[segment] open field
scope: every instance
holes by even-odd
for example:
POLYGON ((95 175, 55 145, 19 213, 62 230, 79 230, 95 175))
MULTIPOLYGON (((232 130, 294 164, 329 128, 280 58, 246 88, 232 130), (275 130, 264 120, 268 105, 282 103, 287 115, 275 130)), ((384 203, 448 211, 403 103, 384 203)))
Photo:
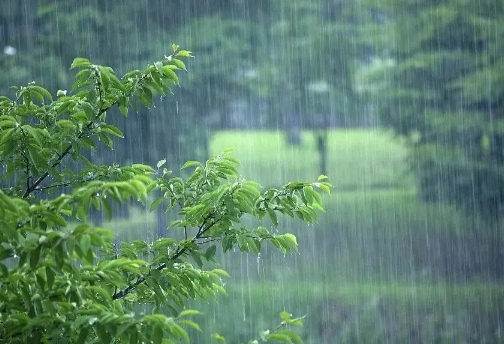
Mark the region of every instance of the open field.
MULTIPOLYGON (((355 130, 332 130, 328 136, 328 173, 337 190, 352 189, 359 189, 373 187, 410 187, 413 181, 407 173, 405 162, 407 151, 403 143, 394 137, 392 133, 385 131, 355 130)), ((314 180, 319 174, 318 168, 319 160, 313 135, 310 131, 303 132, 301 146, 287 146, 283 132, 273 131, 223 131, 213 134, 210 147, 211 154, 217 154, 228 148, 235 149, 234 156, 240 160, 244 177, 252 179, 258 179, 265 187, 281 185, 290 180, 314 180)))
MULTIPOLYGON (((277 278, 286 274, 295 275, 304 275, 316 280, 337 280, 344 283, 365 282, 413 283, 442 280, 446 278, 460 279, 466 274, 474 275, 492 259, 491 251, 498 247, 490 241, 486 254, 471 252, 474 233, 484 233, 490 238, 499 236, 499 232, 449 206, 437 204, 428 204, 418 200, 413 178, 408 175, 405 160, 407 152, 404 144, 385 131, 347 130, 333 130, 329 136, 329 173, 335 187, 330 197, 324 197, 326 213, 321 216, 318 225, 308 226, 296 220, 285 218, 280 221, 279 232, 292 232, 299 237, 300 253, 291 265, 271 266, 263 271, 264 278, 277 278)), ((295 147, 286 146, 282 132, 227 131, 214 133, 210 149, 216 154, 230 147, 237 149, 234 154, 241 162, 242 173, 247 177, 258 181, 265 186, 276 186, 292 180, 314 180, 317 175, 318 157, 315 150, 312 134, 304 132, 302 145, 295 147)), ((154 237, 156 222, 152 215, 135 214, 135 220, 116 221, 110 226, 116 229, 121 239, 132 240, 140 230, 142 237, 154 237)), ((226 268, 238 272, 243 267, 233 258, 222 257, 226 268)), ((266 248, 263 257, 280 257, 266 248)), ((262 225, 272 226, 266 219, 262 225)), ((485 277, 485 271, 481 271, 481 277, 485 277)))

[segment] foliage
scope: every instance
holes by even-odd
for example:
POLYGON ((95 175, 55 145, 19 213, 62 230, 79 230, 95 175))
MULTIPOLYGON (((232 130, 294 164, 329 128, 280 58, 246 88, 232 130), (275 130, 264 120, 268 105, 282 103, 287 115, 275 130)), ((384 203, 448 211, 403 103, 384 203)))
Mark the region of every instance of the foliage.
MULTIPOLYGON (((5 12, 0 14, 0 24, 7 44, 15 46, 17 52, 14 56, 0 55, 0 67, 6 71, 0 83, 0 90, 22 82, 30 77, 47 86, 51 92, 69 83, 71 76, 63 67, 70 63, 74 56, 88 56, 99 63, 108 64, 113 60, 121 72, 145 64, 164 53, 169 33, 176 33, 177 40, 201 53, 178 96, 179 102, 169 101, 157 102, 147 110, 158 115, 160 119, 153 121, 149 115, 127 120, 119 118, 116 123, 123 131, 127 144, 118 146, 114 154, 121 164, 129 163, 128 159, 139 159, 152 165, 167 151, 180 153, 166 156, 169 166, 181 163, 187 159, 206 159, 208 155, 208 128, 238 126, 277 126, 280 124, 322 128, 330 116, 330 123, 361 123, 352 109, 354 105, 352 75, 358 55, 356 47, 356 26, 359 16, 351 2, 341 0, 332 2, 295 0, 273 2, 256 1, 244 6, 240 0, 223 0, 210 2, 197 6, 191 2, 175 0, 168 4, 157 2, 148 4, 132 0, 120 1, 104 0, 94 4, 87 2, 75 4, 62 0, 55 0, 48 3, 35 0, 25 0, 26 6, 12 3, 5 12), (331 87, 330 94, 313 94, 307 85, 326 81, 331 87), (163 116, 177 108, 177 116, 163 116), (92 49, 95 45, 108 49, 92 49), (146 143, 138 147, 136 140, 146 143), (225 57, 226 63, 216 63, 225 57), (166 126, 157 125, 161 120, 166 126), (232 111, 241 105, 240 111, 232 111)), ((323 158, 327 153, 323 135, 319 135, 323 158)), ((105 162, 108 158, 96 152, 94 158, 105 162)))
MULTIPOLYGON (((119 78, 110 67, 92 64, 85 58, 75 58, 71 67, 79 69, 71 91, 59 90, 54 101, 50 92, 35 83, 15 88, 16 98, 0 97, 0 162, 4 172, 0 194, 0 286, 0 341, 6 343, 169 343, 189 339, 186 328, 200 328, 191 318, 200 312, 186 308, 189 299, 211 299, 225 292, 222 279, 229 276, 221 269, 204 270, 208 262, 213 263, 219 241, 224 252, 235 249, 258 253, 265 242, 269 242, 285 253, 298 249, 296 237, 291 234, 273 234, 266 227, 248 228, 243 223, 244 218, 270 219, 274 226, 278 226, 278 215, 285 214, 311 224, 317 220, 317 211, 323 210, 321 197, 317 189, 329 193, 331 186, 322 175, 315 183, 291 182, 280 188, 261 192, 258 183, 243 178, 238 172, 238 161, 225 152, 204 163, 189 161, 181 168, 193 170, 186 178, 175 176, 160 161, 155 168, 143 164, 97 166, 87 159, 83 152, 96 149, 102 143, 112 149, 112 137, 122 137, 121 129, 108 122, 114 106, 125 116, 142 106, 151 106, 156 95, 163 96, 179 83, 177 72, 185 68, 182 58, 191 57, 191 53, 173 45, 173 53, 162 60, 149 65, 144 71, 134 70, 119 78), (128 242, 115 243, 111 229, 93 226, 88 219, 92 208, 112 217, 112 202, 121 203, 131 198, 150 203, 151 211, 162 205, 167 210, 178 207, 178 218, 170 223, 173 231, 183 231, 185 239, 178 241, 166 235, 152 242, 139 239, 128 242), (149 315, 138 311, 138 304, 151 305, 149 315), (66 162, 71 157, 75 163, 66 162)), ((293 331, 283 329, 286 324, 299 325, 301 320, 283 312, 281 326, 270 332, 266 332, 256 341, 276 340, 290 343, 301 339, 293 331)))
POLYGON ((358 59, 356 41, 356 24, 358 20, 352 14, 353 6, 347 2, 335 1, 332 5, 325 1, 297 0, 293 1, 277 2, 276 9, 280 19, 272 24, 271 31, 272 41, 278 43, 278 48, 271 52, 271 63, 276 72, 273 81, 274 106, 273 111, 280 111, 285 116, 289 116, 290 111, 302 116, 303 128, 324 128, 337 121, 341 123, 352 123, 355 103, 352 77, 358 59), (289 98, 284 97, 287 92, 289 98))
POLYGON ((442 200, 455 204, 465 210, 474 212, 488 219, 495 219, 501 216, 504 205, 504 180, 501 173, 504 162, 504 133, 503 129, 504 91, 503 73, 504 67, 502 36, 504 32, 501 23, 504 18, 504 6, 502 2, 491 0, 477 2, 462 0, 414 2, 384 0, 365 2, 387 20, 371 24, 369 32, 379 32, 369 37, 381 37, 376 45, 380 58, 393 62, 379 69, 369 81, 376 86, 382 105, 381 113, 385 123, 393 127, 397 133, 409 137, 412 142, 412 165, 418 176, 420 190, 423 199, 430 201, 442 200))
MULTIPOLYGON (((71 83, 72 75, 66 68, 72 61, 75 56, 88 56, 94 61, 101 64, 110 64, 113 60, 121 74, 138 66, 144 66, 157 57, 164 54, 169 41, 168 32, 173 32, 185 20, 179 14, 179 10, 187 9, 187 4, 182 2, 175 8, 175 2, 156 6, 147 6, 137 1, 118 2, 107 0, 94 4, 87 1, 76 4, 61 0, 42 2, 35 0, 27 0, 23 4, 13 3, 0 13, 0 25, 5 34, 0 39, 5 38, 4 44, 14 46, 18 51, 13 55, 0 55, 0 68, 6 72, 0 82, 0 92, 5 93, 10 85, 23 83, 27 80, 35 80, 53 93, 71 83)), ((158 156, 165 156, 170 166, 177 166, 190 157, 205 160, 208 156, 205 150, 206 136, 203 126, 196 118, 208 112, 195 113, 189 101, 178 104, 174 99, 168 97, 154 103, 147 109, 138 109, 143 116, 131 116, 127 119, 120 117, 116 119, 115 124, 120 127, 125 137, 125 144, 116 146, 114 156, 121 165, 140 160, 152 165, 156 164, 158 156), (164 116, 176 111, 178 116, 164 116), (144 116, 148 112, 157 116, 144 116), (143 145, 138 145, 136 141, 142 141, 143 145), (177 128, 168 132, 167 128, 177 128), (167 151, 179 154, 166 154, 167 151)), ((103 163, 109 159, 103 151, 95 151, 94 159, 103 163)), ((173 93, 178 93, 178 88, 172 88, 173 93)), ((199 70, 194 70, 193 74, 199 74, 199 70)))

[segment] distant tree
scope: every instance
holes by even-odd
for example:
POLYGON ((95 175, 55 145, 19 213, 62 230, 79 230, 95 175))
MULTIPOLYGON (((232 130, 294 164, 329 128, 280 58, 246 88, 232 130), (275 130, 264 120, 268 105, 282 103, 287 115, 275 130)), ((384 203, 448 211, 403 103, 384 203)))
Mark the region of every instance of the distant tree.
MULTIPOLYGON (((163 96, 178 83, 178 71, 186 69, 182 59, 191 55, 173 44, 173 52, 163 60, 148 65, 144 71, 134 70, 119 78, 111 68, 90 63, 86 58, 75 58, 71 69, 79 68, 72 90, 58 90, 56 100, 49 91, 35 83, 15 88, 15 97, 0 96, 0 164, 3 172, 0 188, 0 343, 169 343, 189 339, 185 328, 200 329, 191 318, 200 312, 186 308, 186 302, 196 298, 213 298, 224 292, 222 278, 228 275, 221 269, 203 269, 215 263, 216 243, 220 242, 224 252, 237 248, 245 252, 258 252, 266 240, 285 253, 297 249, 296 238, 291 234, 273 234, 265 227, 247 228, 242 221, 247 217, 262 219, 267 216, 276 227, 278 214, 285 214, 309 223, 316 221, 318 210, 322 210, 322 200, 317 188, 329 193, 330 184, 322 180, 312 183, 291 182, 279 189, 260 191, 257 183, 243 178, 238 171, 238 162, 225 152, 203 163, 189 161, 181 167, 193 170, 186 179, 175 176, 160 161, 155 168, 143 164, 121 165, 98 165, 88 160, 82 152, 104 145, 113 148, 112 137, 123 137, 121 130, 110 122, 119 115, 111 111, 116 106, 124 116, 141 106, 152 106, 155 95, 163 96), (112 202, 122 203, 130 198, 149 203, 151 211, 157 207, 178 208, 178 215, 169 225, 184 234, 184 239, 179 241, 167 235, 151 243, 140 238, 131 242, 114 243, 112 230, 94 226, 87 220, 91 207, 112 218, 112 202), (138 304, 151 305, 149 314, 138 313, 138 304), (70 157, 81 164, 68 165, 70 157)), ((270 331, 264 331, 256 342, 274 340, 285 342, 301 341, 297 333, 283 329, 288 325, 300 325, 302 320, 282 311, 280 325, 270 331)), ((214 333, 214 338, 224 340, 220 335, 214 333)))
MULTIPOLYGON (((157 56, 168 54, 171 43, 168 34, 191 19, 206 14, 187 2, 171 2, 162 6, 145 6, 141 2, 130 0, 120 2, 108 0, 93 3, 86 1, 74 3, 63 0, 44 2, 28 0, 23 3, 10 0, 4 11, 0 11, 0 21, 3 25, 4 44, 13 46, 17 52, 12 55, 0 54, 0 67, 4 72, 0 82, 0 91, 4 92, 13 84, 21 84, 29 78, 45 85, 53 93, 71 82, 71 75, 66 67, 70 64, 75 56, 88 56, 97 63, 108 64, 114 62, 121 74, 138 66, 145 66, 157 56), (181 10, 190 16, 180 16, 181 10), (177 10, 174 5, 180 5, 177 10)), ((188 106, 189 102, 178 102, 168 97, 147 109, 139 109, 143 114, 131 116, 127 121, 119 117, 117 124, 122 128, 127 142, 114 151, 114 158, 121 163, 127 163, 128 159, 144 159, 146 163, 154 164, 158 155, 165 155, 168 163, 177 165, 191 157, 201 159, 208 158, 204 123, 198 120, 207 112, 195 112, 188 106), (144 116, 149 112, 157 116, 144 116), (178 129, 171 132, 171 128, 178 129)), ((96 161, 109 159, 97 151, 92 158, 96 161)), ((173 92, 178 93, 174 87, 173 92)))
POLYGON ((313 130, 317 150, 320 156, 320 173, 326 173, 327 148, 327 130, 338 125, 349 126, 358 123, 357 114, 355 110, 356 102, 353 77, 360 57, 356 37, 356 26, 359 20, 359 13, 355 12, 351 2, 343 1, 328 2, 324 1, 293 0, 277 2, 274 7, 276 21, 271 24, 271 46, 276 47, 268 54, 271 65, 271 111, 284 118, 283 122, 288 134, 299 127, 313 130))
MULTIPOLYGON (((211 51, 211 61, 227 56, 229 63, 217 70, 218 66, 202 55, 184 87, 184 93, 177 86, 171 89, 178 97, 163 97, 148 108, 140 108, 127 118, 118 115, 115 123, 121 128, 125 138, 124 144, 116 146, 113 152, 95 151, 84 154, 98 164, 109 162, 111 158, 122 165, 141 160, 148 164, 156 164, 158 156, 164 156, 170 166, 180 165, 187 159, 205 160, 209 157, 209 135, 207 118, 215 111, 224 108, 224 103, 236 94, 232 91, 236 80, 234 72, 247 50, 241 44, 248 34, 234 35, 238 21, 220 22, 219 18, 210 19, 224 11, 218 5, 198 6, 190 2, 174 1, 162 6, 145 6, 141 2, 129 0, 122 2, 107 0, 96 3, 82 2, 74 4, 64 0, 45 2, 28 0, 23 6, 18 2, 10 2, 5 11, 0 11, 0 20, 6 47, 12 45, 17 51, 11 55, 0 55, 0 68, 5 71, 0 81, 0 90, 6 91, 13 84, 20 84, 29 78, 44 85, 53 93, 70 83, 71 73, 64 67, 70 64, 74 56, 89 56, 98 63, 107 64, 113 62, 121 73, 139 66, 144 66, 156 56, 162 56, 169 51, 170 44, 168 32, 182 32, 177 39, 185 44, 192 44, 198 52, 210 55, 207 43, 214 43, 210 47, 220 47, 211 51), (208 42, 201 43, 195 33, 203 33, 208 42), (225 68, 232 72, 222 73, 225 68), (221 46, 212 39, 222 42, 221 46), (209 24, 199 26, 200 22, 209 24)), ((128 207, 116 208, 116 214, 127 215, 128 207)), ((118 109, 110 109, 110 113, 118 114, 118 109)))
POLYGON ((413 169, 417 173, 420 193, 423 199, 430 201, 445 201, 489 219, 499 218, 504 208, 504 131, 504 44, 501 38, 504 34, 504 2, 495 0, 471 1, 462 0, 438 1, 399 1, 393 0, 365 1, 369 9, 382 19, 370 25, 366 35, 374 40, 380 58, 393 62, 374 75, 375 85, 380 85, 379 95, 383 122, 393 128, 398 133, 411 139, 413 169))

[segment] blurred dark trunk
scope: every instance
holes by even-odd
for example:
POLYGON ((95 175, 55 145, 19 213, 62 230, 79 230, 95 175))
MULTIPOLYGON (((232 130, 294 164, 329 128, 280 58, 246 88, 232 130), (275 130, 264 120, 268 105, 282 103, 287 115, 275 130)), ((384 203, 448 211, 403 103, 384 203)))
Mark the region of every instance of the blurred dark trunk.
POLYGON ((316 136, 317 149, 319 156, 319 170, 320 174, 326 175, 327 173, 327 129, 322 129, 324 130, 319 131, 315 134, 316 136))
POLYGON ((319 170, 320 174, 326 175, 328 174, 327 167, 327 141, 329 126, 329 116, 326 114, 322 116, 322 123, 316 126, 319 128, 314 131, 316 141, 317 149, 319 156, 319 170))

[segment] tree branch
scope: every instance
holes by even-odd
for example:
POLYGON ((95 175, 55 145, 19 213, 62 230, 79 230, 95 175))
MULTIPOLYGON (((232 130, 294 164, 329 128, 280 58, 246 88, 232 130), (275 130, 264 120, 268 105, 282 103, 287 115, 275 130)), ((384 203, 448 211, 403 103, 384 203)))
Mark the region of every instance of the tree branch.
MULTIPOLYGON (((147 275, 139 277, 135 282, 124 289, 120 291, 113 294, 111 299, 115 300, 123 298, 129 294, 134 291, 137 286, 145 282, 150 273, 147 274, 147 275)), ((213 223, 209 224, 205 227, 205 222, 209 219, 213 217, 209 216, 204 219, 199 231, 191 241, 193 244, 198 239, 202 237, 205 232, 206 232, 216 224, 220 221, 216 219, 213 223)), ((170 256, 169 261, 173 261, 177 259, 187 252, 187 248, 183 247, 178 249, 176 253, 171 257, 170 256)), ((154 269, 160 271, 166 268, 167 263, 163 263, 154 269)))
POLYGON ((41 191, 53 188, 60 187, 68 186, 72 184, 73 183, 84 183, 95 180, 98 178, 103 177, 103 175, 98 175, 91 178, 89 178, 81 180, 69 181, 63 182, 56 184, 49 185, 44 187, 38 187, 33 190, 34 191, 41 191))
MULTIPOLYGON (((84 137, 85 133, 94 125, 97 119, 112 107, 119 103, 116 101, 106 107, 99 110, 94 119, 88 123, 85 130, 83 130, 78 134, 77 139, 78 140, 84 137)), ((46 171, 43 175, 38 178, 25 192, 22 197, 24 199, 28 197, 32 192, 36 190, 39 184, 46 179, 49 175, 49 171, 46 171)), ((65 157, 71 152, 73 145, 69 144, 62 154, 58 154, 58 158, 56 160, 51 166, 51 168, 58 166, 65 157)), ((103 102, 102 95, 102 91, 103 91, 99 82, 99 72, 96 76, 97 78, 98 87, 99 106, 103 102)), ((137 84, 137 85, 147 77, 150 73, 142 75, 137 84)))
MULTIPOLYGON (((90 121, 86 127, 86 130, 82 130, 77 136, 77 140, 83 138, 87 130, 91 129, 97 119, 107 111, 112 106, 116 104, 116 102, 108 107, 101 109, 95 117, 94 121, 90 121)), ((38 178, 25 192, 22 197, 24 199, 28 197, 32 192, 36 190, 39 184, 46 179, 49 175, 49 171, 46 171, 43 175, 38 178)), ((71 152, 73 145, 69 144, 62 154, 59 154, 57 159, 51 166, 51 168, 58 166, 65 157, 71 152)))

